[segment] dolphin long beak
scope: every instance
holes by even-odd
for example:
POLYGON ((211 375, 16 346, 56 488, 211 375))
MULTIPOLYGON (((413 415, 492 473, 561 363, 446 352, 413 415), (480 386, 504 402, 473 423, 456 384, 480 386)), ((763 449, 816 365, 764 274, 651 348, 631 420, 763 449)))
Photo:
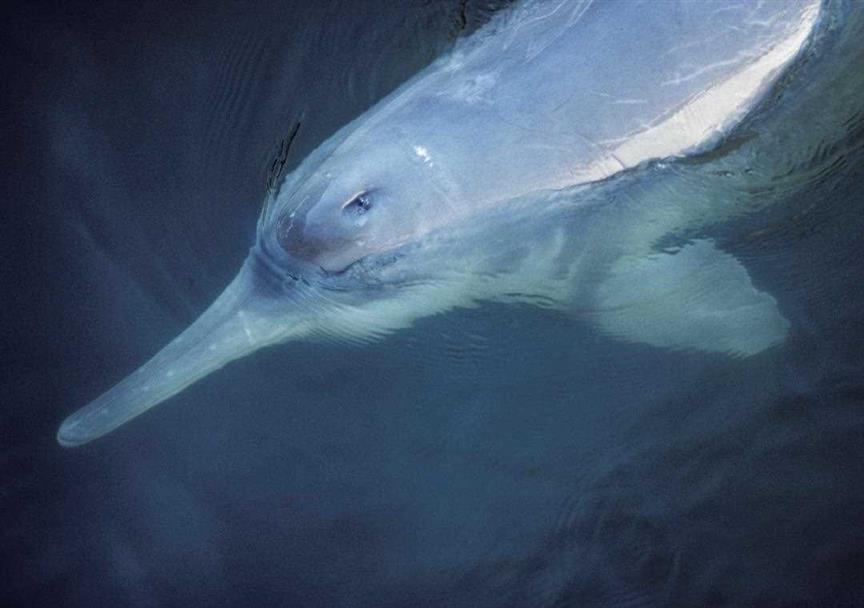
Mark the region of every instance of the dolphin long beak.
POLYGON ((99 397, 67 418, 59 428, 56 440, 65 447, 78 446, 104 435, 170 397, 222 366, 253 351, 286 338, 296 328, 288 319, 290 307, 286 307, 284 302, 265 294, 255 266, 254 256, 250 256, 235 279, 206 311, 188 328, 136 371, 99 397))

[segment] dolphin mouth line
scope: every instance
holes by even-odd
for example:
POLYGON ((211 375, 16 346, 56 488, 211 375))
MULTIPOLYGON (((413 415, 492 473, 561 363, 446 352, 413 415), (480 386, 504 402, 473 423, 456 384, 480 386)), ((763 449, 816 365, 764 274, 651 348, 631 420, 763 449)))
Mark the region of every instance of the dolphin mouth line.
POLYGON ((352 277, 358 279, 364 278, 367 280, 359 282, 368 284, 370 279, 374 277, 374 273, 368 272, 371 270, 377 270, 392 265, 399 259, 404 256, 404 252, 398 250, 394 250, 383 254, 375 255, 369 254, 355 260, 341 269, 334 271, 321 269, 324 276, 336 279, 348 279, 352 277))
POLYGON ((322 289, 332 291, 347 291, 348 286, 341 284, 350 280, 351 271, 368 261, 371 256, 364 256, 337 270, 330 270, 318 265, 308 263, 308 273, 302 273, 291 267, 290 263, 281 262, 278 258, 280 254, 272 252, 265 242, 260 242, 251 248, 249 257, 253 262, 254 271, 260 285, 264 287, 274 294, 284 293, 301 285, 306 287, 322 289))
POLYGON ((266 285, 275 293, 282 292, 298 283, 311 287, 311 281, 303 275, 278 262, 264 243, 260 242, 251 248, 249 258, 254 261, 254 267, 256 278, 260 279, 262 285, 266 285))

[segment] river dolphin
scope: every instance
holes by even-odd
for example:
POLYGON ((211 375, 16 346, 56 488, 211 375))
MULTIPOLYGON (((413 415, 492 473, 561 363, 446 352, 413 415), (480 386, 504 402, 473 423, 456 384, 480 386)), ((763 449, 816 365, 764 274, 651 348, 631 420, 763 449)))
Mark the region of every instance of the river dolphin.
POLYGON ((751 201, 741 183, 754 178, 745 170, 724 174, 691 168, 736 147, 730 136, 755 114, 771 115, 765 108, 795 76, 795 67, 806 55, 826 9, 819 0, 692 2, 526 0, 501 14, 323 143, 266 196, 254 244, 237 277, 198 320, 134 373, 64 421, 56 437, 63 446, 78 446, 105 434, 233 360, 266 346, 290 340, 338 339, 364 342, 381 338, 423 317, 489 301, 527 303, 570 311, 612 338, 670 349, 750 356, 782 342, 790 329, 774 298, 755 286, 743 264, 697 230, 742 213, 751 201))

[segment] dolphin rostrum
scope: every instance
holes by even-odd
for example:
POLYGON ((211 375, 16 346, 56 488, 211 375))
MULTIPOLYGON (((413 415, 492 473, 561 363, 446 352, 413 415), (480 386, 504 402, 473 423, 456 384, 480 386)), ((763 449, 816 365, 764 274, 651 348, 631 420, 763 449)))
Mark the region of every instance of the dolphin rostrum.
POLYGON ((818 0, 695 2, 596 2, 573 0, 526 0, 490 23, 324 142, 266 197, 253 246, 237 277, 203 315, 141 368, 63 422, 56 437, 63 446, 78 446, 109 432, 229 362, 265 346, 285 341, 328 337, 361 341, 378 339, 422 317, 487 301, 529 302, 578 312, 607 335, 664 348, 752 355, 783 341, 789 327, 772 297, 755 287, 741 262, 702 237, 670 249, 657 247, 662 239, 737 214, 742 190, 723 185, 709 192, 699 178, 706 173, 676 170, 677 160, 705 155, 723 145, 731 131, 757 110, 808 47, 824 9, 818 0))

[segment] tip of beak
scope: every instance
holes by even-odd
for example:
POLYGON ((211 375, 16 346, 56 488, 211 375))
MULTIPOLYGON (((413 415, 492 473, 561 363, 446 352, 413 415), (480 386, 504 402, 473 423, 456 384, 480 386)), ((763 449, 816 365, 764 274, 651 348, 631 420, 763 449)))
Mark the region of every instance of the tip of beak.
POLYGON ((80 446, 90 440, 76 433, 74 424, 70 424, 68 420, 65 420, 61 425, 56 435, 56 439, 59 445, 67 448, 80 446))

